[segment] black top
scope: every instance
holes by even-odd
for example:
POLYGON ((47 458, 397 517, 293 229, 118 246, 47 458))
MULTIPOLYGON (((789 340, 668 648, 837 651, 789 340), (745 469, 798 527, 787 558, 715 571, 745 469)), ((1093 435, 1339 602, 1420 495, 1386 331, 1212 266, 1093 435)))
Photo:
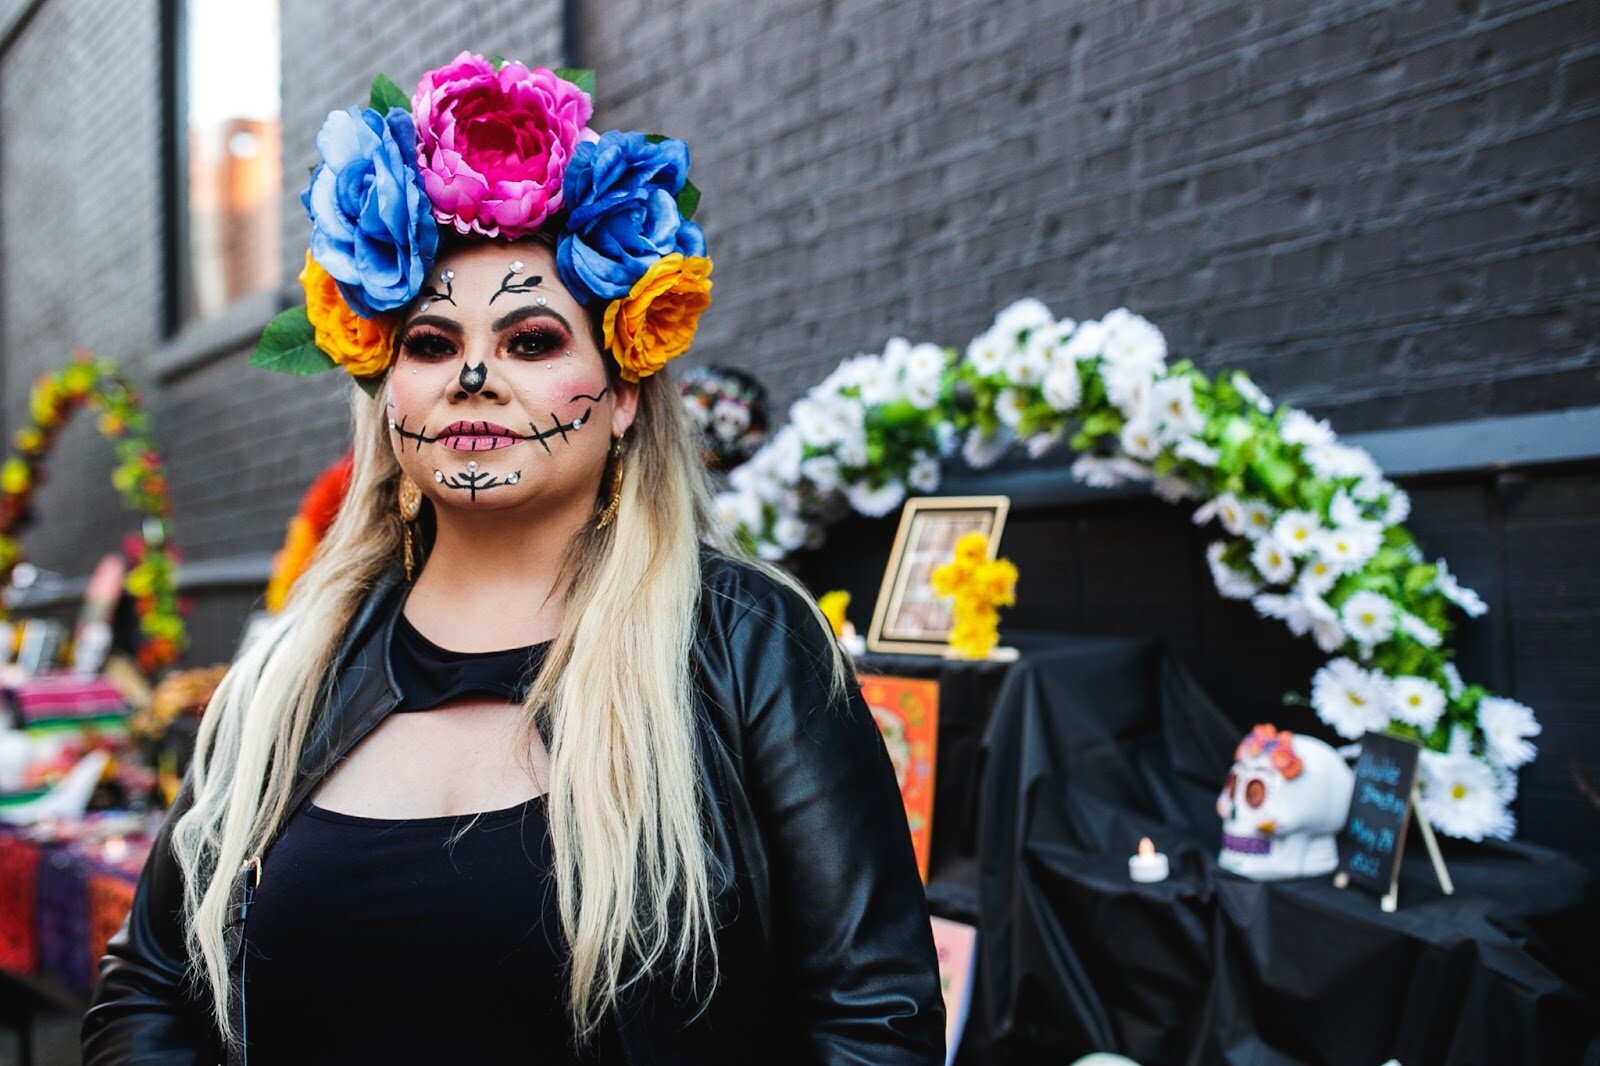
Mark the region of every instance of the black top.
POLYGON ((520 648, 483 652, 462 652, 445 649, 430 641, 413 626, 402 612, 396 619, 391 655, 391 664, 403 698, 394 711, 417 711, 435 708, 449 700, 471 692, 495 695, 514 703, 522 703, 549 646, 548 642, 520 648))
MULTIPOLYGON (((252 1066, 276 1063, 491 1063, 537 1061, 565 1066, 594 1061, 571 1053, 562 973, 567 957, 556 909, 543 796, 498 811, 431 818, 379 819, 322 809, 306 799, 267 854, 246 929, 246 1037, 252 1066)), ((486 653, 453 653, 428 641, 400 616, 391 659, 406 700, 398 710, 424 710, 467 692, 483 692, 520 703, 544 645, 486 653)))

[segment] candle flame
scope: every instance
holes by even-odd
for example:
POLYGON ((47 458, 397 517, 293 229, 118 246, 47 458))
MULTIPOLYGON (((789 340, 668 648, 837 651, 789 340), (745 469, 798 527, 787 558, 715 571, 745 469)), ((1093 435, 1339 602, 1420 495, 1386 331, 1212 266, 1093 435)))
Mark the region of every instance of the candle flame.
POLYGON ((1150 838, 1146 837, 1141 839, 1138 848, 1138 853, 1141 858, 1151 858, 1155 853, 1155 848, 1150 838))

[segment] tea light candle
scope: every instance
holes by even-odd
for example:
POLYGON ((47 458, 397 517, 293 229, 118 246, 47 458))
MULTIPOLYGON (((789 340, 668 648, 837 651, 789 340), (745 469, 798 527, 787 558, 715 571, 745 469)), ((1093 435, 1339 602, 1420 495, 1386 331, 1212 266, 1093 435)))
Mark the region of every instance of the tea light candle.
POLYGON ((104 854, 106 859, 112 862, 119 862, 127 856, 129 848, 125 839, 120 836, 113 836, 104 841, 104 854))
POLYGON ((1129 873, 1133 882, 1150 883, 1164 881, 1169 875, 1169 859, 1164 853, 1157 852, 1150 838, 1142 838, 1139 844, 1137 854, 1129 858, 1129 873))

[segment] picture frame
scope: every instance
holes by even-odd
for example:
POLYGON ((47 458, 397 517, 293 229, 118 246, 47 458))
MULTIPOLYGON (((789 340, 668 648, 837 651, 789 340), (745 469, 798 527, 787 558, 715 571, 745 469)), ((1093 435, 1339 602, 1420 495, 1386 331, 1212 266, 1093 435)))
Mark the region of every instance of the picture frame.
POLYGON ((953 611, 952 602, 931 590, 931 570, 951 559, 956 541, 970 531, 987 535, 990 559, 996 555, 1010 506, 1009 496, 916 497, 906 500, 874 610, 866 644, 868 652, 941 656, 947 651, 953 611))

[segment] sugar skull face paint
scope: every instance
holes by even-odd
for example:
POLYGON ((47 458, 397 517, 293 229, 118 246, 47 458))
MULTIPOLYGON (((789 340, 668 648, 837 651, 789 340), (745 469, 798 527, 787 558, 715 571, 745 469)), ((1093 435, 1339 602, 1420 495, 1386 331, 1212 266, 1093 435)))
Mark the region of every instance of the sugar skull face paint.
POLYGON ((632 424, 638 386, 610 380, 584 310, 559 281, 549 248, 534 242, 483 242, 450 253, 436 265, 431 292, 418 299, 401 328, 395 370, 387 381, 387 416, 392 444, 403 469, 439 507, 493 508, 522 506, 535 500, 592 505, 613 438, 632 424), (523 270, 507 272, 508 257, 523 270))

